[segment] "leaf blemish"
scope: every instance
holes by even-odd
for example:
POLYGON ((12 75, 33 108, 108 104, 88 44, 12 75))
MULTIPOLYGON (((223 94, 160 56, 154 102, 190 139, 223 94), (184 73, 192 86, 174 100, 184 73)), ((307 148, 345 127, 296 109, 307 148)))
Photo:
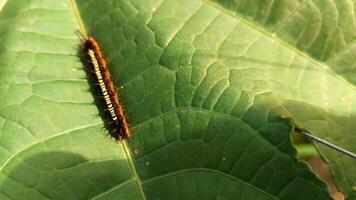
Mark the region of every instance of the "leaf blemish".
POLYGON ((133 151, 134 155, 136 155, 136 156, 140 154, 140 150, 137 148, 136 147, 133 151))

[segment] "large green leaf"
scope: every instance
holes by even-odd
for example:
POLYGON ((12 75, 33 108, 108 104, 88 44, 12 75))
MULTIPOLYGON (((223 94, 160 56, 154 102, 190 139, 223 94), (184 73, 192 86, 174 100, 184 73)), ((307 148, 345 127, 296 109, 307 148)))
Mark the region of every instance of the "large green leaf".
MULTIPOLYGON (((308 57, 288 45, 228 13, 223 9, 199 0, 170 0, 70 1, 12 0, 5 3, 0 15, 0 167, 0 199, 239 199, 330 199, 325 184, 318 180, 306 165, 296 160, 294 148, 290 144, 289 135, 294 128, 286 118, 291 117, 304 128, 320 127, 318 134, 336 133, 332 137, 341 137, 345 132, 332 132, 345 122, 351 128, 352 111, 351 102, 355 104, 353 88, 308 57), (78 28, 93 33, 100 43, 107 58, 129 121, 133 136, 129 141, 116 142, 108 136, 93 100, 88 81, 77 53, 81 41, 76 32, 78 28), (327 110, 323 107, 328 99, 332 100, 327 110), (339 97, 346 97, 347 102, 340 101, 339 97), (332 127, 324 132, 326 126, 332 127), (320 85, 321 79, 326 84, 320 85)), ((342 174, 340 179, 348 179, 351 174, 342 174)))
MULTIPOLYGON (((292 86, 293 96, 281 94, 281 98, 286 99, 286 106, 292 117, 302 126, 316 134, 351 151, 356 152, 356 102, 355 98, 356 70, 355 48, 356 28, 354 10, 355 1, 345 0, 332 1, 316 0, 310 1, 288 0, 278 1, 220 0, 212 0, 215 6, 229 13, 280 44, 300 55, 310 62, 314 63, 314 67, 297 70, 296 73, 303 73, 307 70, 317 70, 322 72, 304 74, 297 84, 301 84, 295 87, 295 80, 285 81, 286 87, 292 86)), ((349 194, 356 185, 356 160, 343 156, 317 144, 318 150, 330 166, 334 175, 335 182, 344 193, 349 194)), ((356 195, 355 191, 351 194, 356 195)))

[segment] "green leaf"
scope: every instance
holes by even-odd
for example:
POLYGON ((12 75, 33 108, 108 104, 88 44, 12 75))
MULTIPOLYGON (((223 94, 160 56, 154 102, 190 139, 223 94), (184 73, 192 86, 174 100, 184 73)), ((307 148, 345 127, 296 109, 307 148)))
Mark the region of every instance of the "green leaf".
MULTIPOLYGON (((288 1, 255 1, 211 0, 214 6, 228 13, 249 26, 304 58, 307 63, 294 64, 294 60, 284 65, 289 68, 287 75, 287 80, 279 78, 284 74, 276 73, 272 75, 280 82, 291 91, 279 94, 279 98, 283 99, 286 108, 290 116, 296 121, 298 125, 325 139, 351 151, 356 152, 356 101, 355 88, 356 82, 355 55, 356 51, 354 43, 356 35, 355 15, 353 9, 354 1, 325 1, 321 0, 307 1, 292 0, 288 1), (294 77, 289 75, 295 73, 294 77)), ((330 167, 337 185, 342 192, 349 196, 356 195, 356 191, 352 189, 356 184, 356 160, 339 154, 323 146, 316 144, 318 150, 330 167)), ((270 89, 276 93, 284 92, 275 87, 270 89)))
MULTIPOLYGON (((346 94, 354 94, 354 89, 317 62, 289 45, 229 13, 221 8, 199 0, 89 1, 85 0, 71 1, 12 0, 5 3, 0 14, 0 199, 213 199, 331 199, 325 184, 316 178, 306 165, 296 160, 296 152, 290 142, 289 134, 293 132, 293 126, 284 118, 291 117, 304 128, 319 127, 322 134, 328 124, 330 133, 346 133, 332 131, 345 122, 351 127, 353 106, 337 99, 346 94), (113 76, 127 116, 133 136, 130 140, 118 142, 109 137, 102 118, 97 115, 102 111, 95 105, 83 67, 87 67, 77 54, 81 42, 77 30, 92 33, 99 42, 113 76), (323 107, 327 98, 333 98, 328 109, 323 107), (333 93, 326 93, 325 85, 333 93)), ((342 179, 348 179, 351 174, 343 174, 342 179)), ((355 102, 353 95, 346 102, 355 102)))

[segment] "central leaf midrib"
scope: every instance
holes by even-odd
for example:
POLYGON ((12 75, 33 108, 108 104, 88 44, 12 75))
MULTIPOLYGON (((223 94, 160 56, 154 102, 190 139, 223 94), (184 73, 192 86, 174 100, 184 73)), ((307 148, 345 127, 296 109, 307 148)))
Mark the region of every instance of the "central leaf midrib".
POLYGON ((142 180, 141 182, 140 178, 137 173, 135 165, 132 159, 130 151, 125 140, 123 140, 122 139, 121 144, 123 147, 124 152, 130 167, 132 174, 136 180, 137 185, 143 200, 146 200, 146 197, 142 187, 142 180))

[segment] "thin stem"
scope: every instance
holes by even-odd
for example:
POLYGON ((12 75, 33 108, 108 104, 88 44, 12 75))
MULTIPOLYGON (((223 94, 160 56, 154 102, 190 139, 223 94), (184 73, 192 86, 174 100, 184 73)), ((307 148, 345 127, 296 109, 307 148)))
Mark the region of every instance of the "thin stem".
POLYGON ((356 159, 356 154, 338 146, 332 143, 322 139, 304 130, 298 129, 300 128, 295 128, 295 130, 296 132, 305 136, 310 139, 314 140, 315 141, 331 148, 343 154, 351 157, 355 159, 356 159))

